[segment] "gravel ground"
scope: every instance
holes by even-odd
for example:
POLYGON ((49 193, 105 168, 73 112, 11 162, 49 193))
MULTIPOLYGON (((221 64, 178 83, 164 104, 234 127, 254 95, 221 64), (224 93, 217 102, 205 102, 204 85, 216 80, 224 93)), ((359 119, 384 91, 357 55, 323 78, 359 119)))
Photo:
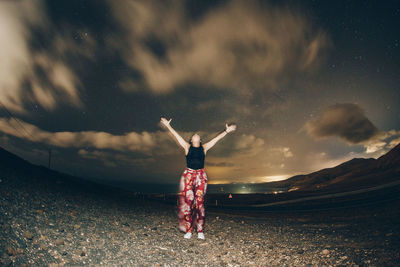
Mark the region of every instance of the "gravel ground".
POLYGON ((337 210, 304 212, 270 212, 256 218, 245 214, 233 214, 228 211, 220 212, 214 209, 206 210, 205 240, 198 239, 196 234, 189 240, 183 238, 183 233, 177 229, 176 207, 117 190, 99 189, 88 189, 87 186, 72 185, 57 179, 43 181, 39 178, 21 178, 11 175, 7 177, 0 177, 0 265, 7 266, 219 266, 399 266, 400 229, 399 202, 388 202, 373 206, 337 210))

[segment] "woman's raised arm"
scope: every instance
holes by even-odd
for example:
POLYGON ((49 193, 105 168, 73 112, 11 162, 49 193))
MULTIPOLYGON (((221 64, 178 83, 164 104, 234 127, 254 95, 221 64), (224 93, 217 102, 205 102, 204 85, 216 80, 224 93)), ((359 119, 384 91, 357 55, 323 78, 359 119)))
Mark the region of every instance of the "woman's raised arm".
POLYGON ((190 144, 183 139, 172 127, 170 124, 170 123, 172 119, 168 120, 164 117, 161 117, 161 124, 165 126, 173 135, 181 146, 183 147, 185 151, 189 148, 190 144))
POLYGON ((214 146, 217 142, 228 134, 228 133, 236 130, 236 124, 232 124, 228 126, 228 124, 226 124, 225 127, 226 127, 225 130, 221 131, 218 135, 208 142, 203 145, 204 150, 205 152, 214 146))

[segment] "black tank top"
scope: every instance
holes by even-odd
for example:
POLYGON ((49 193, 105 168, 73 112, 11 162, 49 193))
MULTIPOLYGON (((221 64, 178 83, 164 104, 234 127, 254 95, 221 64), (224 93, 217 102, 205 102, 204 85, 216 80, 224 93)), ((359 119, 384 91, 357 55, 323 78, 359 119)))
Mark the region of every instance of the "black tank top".
POLYGON ((200 147, 193 147, 191 144, 188 153, 186 156, 187 167, 193 169, 199 169, 204 168, 204 164, 205 156, 203 147, 200 143, 200 147))

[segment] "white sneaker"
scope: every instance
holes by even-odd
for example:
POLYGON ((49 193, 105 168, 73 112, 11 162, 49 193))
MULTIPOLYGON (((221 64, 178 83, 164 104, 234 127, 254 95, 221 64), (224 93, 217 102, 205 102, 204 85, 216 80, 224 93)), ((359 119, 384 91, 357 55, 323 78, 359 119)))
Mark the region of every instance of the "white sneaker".
POLYGON ((198 237, 199 239, 203 239, 204 241, 205 238, 204 233, 200 232, 199 234, 198 232, 198 237))
POLYGON ((187 232, 184 236, 184 238, 189 239, 192 237, 192 233, 191 232, 187 232))

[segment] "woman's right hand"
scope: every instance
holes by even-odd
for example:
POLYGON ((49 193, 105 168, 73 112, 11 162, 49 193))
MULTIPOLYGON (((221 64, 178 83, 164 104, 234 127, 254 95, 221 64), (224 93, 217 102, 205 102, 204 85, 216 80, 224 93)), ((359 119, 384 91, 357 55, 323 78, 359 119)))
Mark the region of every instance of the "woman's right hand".
POLYGON ((170 123, 172 119, 172 118, 169 120, 168 121, 165 117, 161 117, 161 121, 160 121, 163 125, 168 126, 170 123))
POLYGON ((225 127, 226 126, 225 132, 226 131, 228 133, 235 131, 237 126, 235 125, 237 124, 233 124, 229 125, 226 123, 225 127))

